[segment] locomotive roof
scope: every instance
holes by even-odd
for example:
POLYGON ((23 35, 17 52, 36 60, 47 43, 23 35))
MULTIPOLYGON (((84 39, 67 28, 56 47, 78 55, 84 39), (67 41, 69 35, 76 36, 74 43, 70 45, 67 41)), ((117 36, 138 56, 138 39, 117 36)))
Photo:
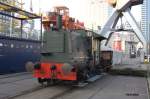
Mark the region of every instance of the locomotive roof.
POLYGON ((105 37, 92 30, 86 29, 77 29, 74 31, 80 31, 91 32, 93 37, 96 39, 99 39, 100 41, 106 39, 105 37))
POLYGON ((92 30, 86 30, 87 32, 91 32, 93 37, 96 39, 102 40, 107 39, 105 37, 92 30))

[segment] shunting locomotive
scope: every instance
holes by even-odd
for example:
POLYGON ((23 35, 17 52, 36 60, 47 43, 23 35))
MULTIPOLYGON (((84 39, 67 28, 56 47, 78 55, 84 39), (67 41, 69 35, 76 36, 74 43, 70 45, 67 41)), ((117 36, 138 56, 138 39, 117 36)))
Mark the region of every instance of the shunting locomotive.
POLYGON ((43 22, 42 22, 44 29, 43 41, 41 53, 41 58, 40 62, 36 63, 34 66, 34 77, 38 79, 39 83, 49 82, 60 81, 65 81, 76 82, 85 81, 90 78, 101 73, 100 58, 100 45, 101 41, 106 38, 99 35, 92 31, 88 30, 85 29, 84 24, 84 23, 77 21, 73 18, 69 16, 69 10, 67 7, 61 6, 63 7, 55 7, 55 8, 54 12, 50 12, 45 16, 43 16, 43 22))

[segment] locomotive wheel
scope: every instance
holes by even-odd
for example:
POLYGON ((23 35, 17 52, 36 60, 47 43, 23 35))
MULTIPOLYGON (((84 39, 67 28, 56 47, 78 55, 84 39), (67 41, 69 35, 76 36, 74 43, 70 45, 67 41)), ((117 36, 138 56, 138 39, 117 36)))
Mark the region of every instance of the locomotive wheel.
POLYGON ((56 84, 56 80, 54 79, 44 79, 38 78, 38 82, 43 86, 51 86, 55 84, 56 84))
POLYGON ((107 66, 109 67, 105 68, 105 71, 108 72, 111 70, 111 66, 107 66))
POLYGON ((78 77, 78 81, 84 81, 88 79, 89 77, 89 75, 88 70, 83 70, 85 71, 80 71, 78 77))
POLYGON ((83 73, 83 79, 86 80, 89 78, 88 71, 86 69, 83 73))
POLYGON ((42 85, 44 85, 44 79, 38 78, 38 82, 42 85))
POLYGON ((47 86, 51 86, 56 84, 56 80, 54 79, 47 79, 46 82, 47 82, 47 86))

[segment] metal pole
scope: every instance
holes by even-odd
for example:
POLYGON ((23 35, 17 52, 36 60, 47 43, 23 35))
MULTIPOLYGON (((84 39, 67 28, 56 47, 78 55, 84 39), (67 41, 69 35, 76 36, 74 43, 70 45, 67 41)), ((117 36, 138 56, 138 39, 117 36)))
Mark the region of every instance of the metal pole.
MULTIPOLYGON (((10 38, 12 36, 12 32, 13 24, 13 20, 14 19, 10 18, 10 38)), ((11 14, 12 14, 12 13, 11 12, 11 14)))
POLYGON ((21 20, 21 37, 22 39, 23 29, 23 20, 21 20))
POLYGON ((148 35, 148 42, 147 40, 148 44, 148 53, 150 56, 150 23, 148 23, 149 28, 148 35))
POLYGON ((43 32, 42 25, 42 13, 41 16, 41 20, 40 18, 41 22, 41 29, 40 34, 41 38, 40 38, 42 46, 43 46, 43 35, 42 30, 43 32))

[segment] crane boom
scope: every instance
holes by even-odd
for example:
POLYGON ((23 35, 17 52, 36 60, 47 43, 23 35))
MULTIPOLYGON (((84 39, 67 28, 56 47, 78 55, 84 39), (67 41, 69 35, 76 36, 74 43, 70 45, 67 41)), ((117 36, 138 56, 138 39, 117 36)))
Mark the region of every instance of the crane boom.
POLYGON ((116 24, 117 24, 120 17, 124 16, 130 25, 133 29, 135 33, 135 34, 143 45, 145 50, 147 46, 147 42, 141 31, 140 26, 139 28, 138 24, 133 16, 131 12, 131 7, 137 5, 142 4, 143 2, 143 0, 107 0, 107 1, 115 10, 107 21, 106 23, 100 32, 101 35, 109 39, 111 34, 112 34, 111 31, 111 29, 115 28, 116 24))

